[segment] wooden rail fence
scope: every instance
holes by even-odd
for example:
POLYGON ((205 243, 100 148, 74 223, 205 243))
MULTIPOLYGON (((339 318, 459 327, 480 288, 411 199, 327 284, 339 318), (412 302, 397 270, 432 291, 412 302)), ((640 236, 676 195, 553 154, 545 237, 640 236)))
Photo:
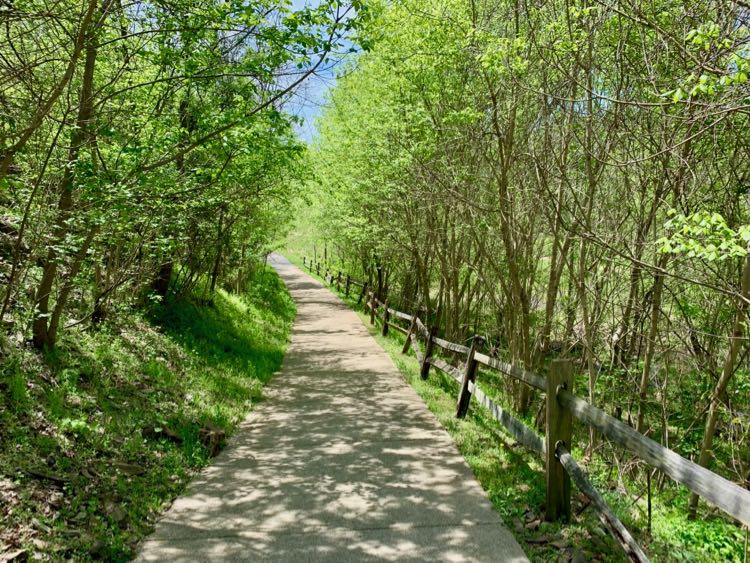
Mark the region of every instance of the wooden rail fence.
MULTIPOLYGON (((630 426, 592 405, 572 392, 573 373, 571 361, 553 360, 546 378, 480 352, 483 343, 481 337, 475 336, 469 347, 438 338, 438 326, 427 327, 418 315, 401 312, 390 307, 387 298, 383 298, 382 275, 375 290, 366 282, 357 281, 346 274, 345 294, 348 298, 352 286, 361 288, 358 301, 370 315, 370 323, 382 322, 382 334, 386 335, 391 328, 405 334, 404 355, 412 348, 420 365, 420 376, 427 379, 431 365, 452 377, 459 385, 456 410, 456 417, 466 417, 472 397, 496 419, 515 440, 546 459, 546 507, 545 516, 547 520, 566 520, 570 518, 571 479, 585 496, 589 498, 599 517, 632 561, 648 561, 645 554, 593 485, 571 454, 572 422, 574 418, 626 448, 643 460, 734 518, 744 526, 750 526, 750 491, 699 465, 643 435, 630 426), (523 383, 546 394, 545 437, 540 436, 483 392, 476 380, 479 366, 493 370, 523 383), (465 357, 462 369, 452 365, 435 354, 435 347, 465 357), (407 321, 408 328, 398 325, 396 321, 407 321)), ((340 290, 341 272, 334 276, 324 267, 326 283, 340 290)), ((304 258, 302 263, 312 272, 320 272, 321 264, 304 258)))

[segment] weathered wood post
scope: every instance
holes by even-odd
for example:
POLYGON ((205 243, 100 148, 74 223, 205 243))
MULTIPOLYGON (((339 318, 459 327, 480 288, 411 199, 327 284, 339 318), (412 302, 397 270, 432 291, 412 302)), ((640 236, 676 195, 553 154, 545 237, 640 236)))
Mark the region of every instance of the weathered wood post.
POLYGON ((341 292, 340 291, 340 288, 342 273, 339 269, 336 281, 336 285, 337 291, 341 292))
POLYGON ((375 319, 377 303, 375 293, 374 291, 370 291, 370 321, 373 326, 375 323, 375 319))
POLYGON ((564 445, 567 449, 571 449, 572 427, 572 413, 561 405, 557 397, 558 389, 572 389, 572 363, 567 360, 554 360, 552 364, 546 379, 546 516, 546 521, 554 521, 560 519, 568 521, 570 517, 570 478, 556 455, 557 443, 564 445))
POLYGON ((306 265, 306 258, 307 257, 303 256, 303 267, 306 267, 307 263, 306 265))
POLYGON ((320 265, 319 261, 316 265, 316 267, 317 275, 320 276, 320 265))
POLYGON ((350 292, 351 278, 349 274, 348 273, 346 277, 345 290, 345 297, 349 297, 350 292))
POLYGON ((389 327, 390 313, 388 309, 388 299, 386 298, 383 306, 384 310, 384 314, 382 332, 382 336, 387 336, 389 331, 389 327))
POLYGON ((411 346, 411 338, 414 333, 416 329, 418 315, 420 314, 420 310, 416 309, 413 313, 411 322, 407 333, 406 338, 404 345, 402 349, 402 354, 406 354, 409 350, 411 346))
POLYGON ((420 371, 420 377, 425 381, 428 377, 430 368, 430 364, 428 361, 432 354, 434 346, 434 342, 433 340, 434 336, 437 332, 438 328, 435 323, 431 325, 429 331, 425 349, 424 358, 420 371))
POLYGON ((469 388, 469 382, 475 383, 478 363, 475 358, 475 352, 483 345, 484 340, 481 336, 475 335, 472 340, 472 343, 468 354, 458 398, 456 414, 456 418, 464 418, 467 414, 470 403, 471 396, 471 392, 469 388))
MULTIPOLYGON (((368 286, 368 282, 364 282, 362 288, 358 301, 358 305, 362 303, 363 299, 366 295, 368 286)), ((365 302, 365 310, 367 305, 366 300, 365 302)))

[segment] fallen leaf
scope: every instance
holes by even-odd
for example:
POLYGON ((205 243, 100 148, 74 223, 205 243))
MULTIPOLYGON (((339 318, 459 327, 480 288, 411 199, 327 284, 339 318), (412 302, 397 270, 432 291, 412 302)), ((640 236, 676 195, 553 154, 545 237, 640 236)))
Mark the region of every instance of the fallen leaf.
POLYGON ((41 471, 33 470, 28 470, 26 473, 30 476, 36 479, 41 480, 48 480, 58 486, 64 485, 66 481, 64 478, 41 471))
POLYGON ((542 535, 535 538, 531 538, 526 540, 527 543, 532 544, 545 544, 551 542, 554 538, 550 536, 546 535, 542 535))
POLYGON ((525 525, 527 526, 525 526, 527 530, 531 530, 532 531, 536 530, 540 527, 541 523, 540 519, 536 519, 525 525))
POLYGON ((27 553, 25 549, 22 549, 14 551, 0 554, 0 562, 4 563, 13 561, 14 562, 22 561, 27 559, 27 553))
POLYGON ((121 462, 114 462, 112 465, 119 471, 127 475, 137 475, 145 473, 145 469, 138 465, 121 462))
POLYGON ((124 521, 127 515, 120 505, 110 501, 105 503, 104 508, 106 514, 112 518, 118 524, 124 521))
POLYGON ((91 547, 89 551, 89 554, 98 559, 103 555, 105 551, 107 546, 104 542, 100 540, 96 540, 91 547))
POLYGON ((33 519, 32 520, 32 525, 37 529, 42 531, 46 533, 50 533, 53 529, 39 520, 35 518, 33 519))

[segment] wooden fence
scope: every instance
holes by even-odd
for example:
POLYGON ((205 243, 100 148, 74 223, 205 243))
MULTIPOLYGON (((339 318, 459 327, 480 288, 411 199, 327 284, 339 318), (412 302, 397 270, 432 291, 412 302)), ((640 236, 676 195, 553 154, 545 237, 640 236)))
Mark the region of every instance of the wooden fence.
MULTIPOLYGON (((643 460, 734 518, 743 525, 750 527, 750 491, 695 463, 641 434, 633 428, 572 393, 573 374, 572 365, 568 360, 554 360, 546 377, 481 353, 482 338, 474 336, 469 347, 438 338, 438 326, 427 327, 417 313, 409 314, 391 308, 383 294, 383 287, 373 288, 339 271, 335 274, 324 265, 323 279, 340 291, 343 283, 345 296, 349 296, 353 287, 359 288, 358 304, 364 303, 365 312, 369 312, 371 324, 381 323, 383 336, 393 328, 406 335, 402 354, 413 349, 420 366, 420 377, 427 379, 432 366, 456 380, 459 386, 455 416, 460 418, 466 416, 472 397, 483 407, 521 444, 545 458, 546 476, 546 519, 551 521, 570 518, 570 484, 572 479, 580 491, 590 499, 601 520, 633 561, 648 561, 646 556, 625 527, 609 507, 570 453, 574 418, 595 429, 604 436, 626 448, 643 460), (545 437, 541 436, 486 395, 477 382, 478 366, 493 370, 527 385, 546 394, 545 437), (436 355, 436 347, 462 358, 463 368, 457 367, 436 355), (408 323, 408 328, 400 325, 399 321, 408 323)), ((303 265, 320 275, 321 264, 303 258, 303 265)))

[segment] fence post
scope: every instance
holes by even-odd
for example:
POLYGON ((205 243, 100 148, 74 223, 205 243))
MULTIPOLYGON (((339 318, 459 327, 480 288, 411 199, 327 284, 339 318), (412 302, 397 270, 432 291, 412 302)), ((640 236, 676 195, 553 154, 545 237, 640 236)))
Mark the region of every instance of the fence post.
MULTIPOLYGON (((366 294, 368 286, 368 282, 364 282, 362 288, 358 301, 358 305, 361 304, 366 294)), ((366 301, 365 303, 365 309, 366 307, 366 301)))
POLYGON ((319 261, 316 265, 316 267, 317 275, 320 276, 320 265, 319 261))
POLYGON ((383 305, 384 309, 384 316, 383 321, 382 336, 387 336, 389 331, 389 326, 390 314, 388 308, 388 299, 386 298, 383 305))
POLYGON ((350 292, 350 287, 351 279, 349 274, 348 273, 346 277, 345 292, 345 296, 348 297, 350 292))
POLYGON ((472 340, 472 343, 468 354, 458 398, 456 414, 456 418, 464 418, 467 414, 472 393, 469 388, 469 382, 475 382, 478 363, 475 358, 476 351, 483 345, 484 341, 481 336, 475 335, 472 340))
POLYGON ((307 257, 303 256, 303 268, 306 267, 307 263, 306 265, 306 258, 307 257))
POLYGON ((371 291, 370 294, 370 321, 373 326, 375 323, 375 319, 377 303, 376 300, 375 292, 371 291))
POLYGON ((424 356, 424 360, 421 367, 420 371, 420 375, 423 380, 427 379, 429 374, 430 364, 428 360, 432 354, 434 346, 433 338, 436 332, 438 327, 434 323, 430 328, 428 334, 428 338, 426 344, 424 356))
POLYGON ((552 364, 546 379, 546 507, 546 521, 554 521, 560 519, 568 521, 570 517, 570 478, 556 455, 557 444, 562 443, 566 448, 571 449, 572 425, 572 414, 559 403, 557 396, 558 388, 572 389, 572 363, 567 360, 554 360, 552 364))
POLYGON ((409 350, 411 346, 411 337, 415 330, 416 326, 417 313, 416 310, 413 314, 403 347, 401 353, 406 354, 409 350))
POLYGON ((342 273, 339 269, 336 282, 337 291, 340 291, 340 286, 342 273))

